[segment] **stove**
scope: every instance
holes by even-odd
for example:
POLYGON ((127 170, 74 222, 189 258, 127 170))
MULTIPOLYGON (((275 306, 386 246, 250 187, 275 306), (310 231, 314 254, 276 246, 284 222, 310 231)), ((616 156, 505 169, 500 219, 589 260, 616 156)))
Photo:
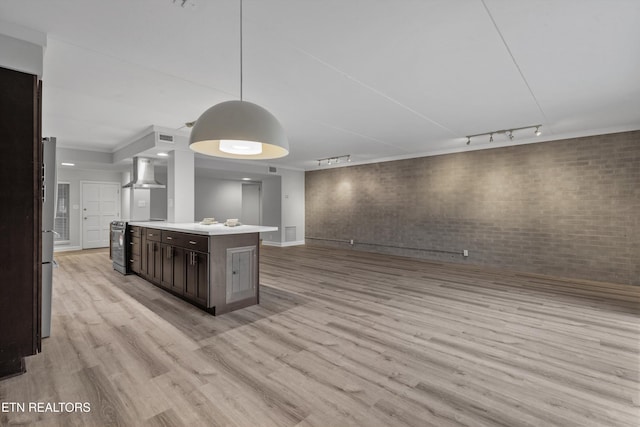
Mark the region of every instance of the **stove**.
POLYGON ((127 251, 126 231, 127 221, 111 221, 111 235, 110 240, 113 268, 117 271, 123 274, 127 274, 127 251))

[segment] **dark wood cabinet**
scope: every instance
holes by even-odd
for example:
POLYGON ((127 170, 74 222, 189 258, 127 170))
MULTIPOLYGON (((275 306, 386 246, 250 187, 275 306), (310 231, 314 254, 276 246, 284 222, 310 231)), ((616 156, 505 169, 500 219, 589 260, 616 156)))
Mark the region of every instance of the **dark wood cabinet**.
POLYGON ((156 283, 161 284, 162 278, 162 271, 163 261, 162 257, 161 244, 158 242, 153 242, 153 271, 151 275, 152 281, 156 283))
POLYGON ((162 257, 160 243, 158 242, 147 240, 144 250, 146 263, 143 267, 143 273, 147 279, 157 284, 161 284, 162 270, 162 257))
POLYGON ((177 246, 162 244, 162 286, 169 289, 178 294, 183 294, 185 289, 185 250, 182 248, 177 246))
POLYGON ((142 266, 142 254, 141 231, 141 227, 129 226, 126 231, 129 237, 129 245, 127 257, 128 261, 128 270, 133 273, 140 274, 142 266))
POLYGON ((207 253, 196 251, 186 250, 186 267, 185 296, 199 304, 206 305, 208 297, 208 276, 209 258, 207 253))
POLYGON ((142 248, 140 259, 140 276, 180 297, 214 314, 221 314, 259 303, 258 261, 259 255, 259 233, 245 233, 217 235, 210 236, 178 231, 155 229, 145 225, 141 232, 140 244, 142 248))
POLYGON ((140 268, 139 275, 146 278, 148 275, 148 258, 147 245, 146 236, 143 229, 141 227, 140 246, 140 268))
POLYGON ((141 252, 140 275, 144 277, 148 280, 159 285, 162 285, 162 253, 160 239, 160 231, 155 229, 143 228, 141 232, 142 236, 141 241, 142 250, 141 252))
POLYGON ((161 235, 162 245, 162 259, 163 265, 162 286, 200 305, 207 305, 208 273, 208 236, 200 236, 184 233, 168 231, 162 231, 161 235))
POLYGON ((0 207, 0 233, 2 237, 0 253, 3 269, 0 285, 0 378, 25 372, 24 357, 35 354, 40 350, 41 340, 41 271, 42 254, 41 243, 42 221, 42 151, 40 121, 40 88, 37 76, 7 69, 0 68, 0 162, 0 178, 3 183, 0 207))

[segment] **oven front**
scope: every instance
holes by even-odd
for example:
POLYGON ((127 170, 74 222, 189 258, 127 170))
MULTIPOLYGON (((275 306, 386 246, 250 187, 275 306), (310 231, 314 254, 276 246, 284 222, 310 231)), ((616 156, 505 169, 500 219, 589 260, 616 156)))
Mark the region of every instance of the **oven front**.
POLYGON ((111 225, 111 239, 110 239, 113 268, 123 274, 126 274, 126 244, 125 239, 126 223, 122 221, 113 221, 111 225))

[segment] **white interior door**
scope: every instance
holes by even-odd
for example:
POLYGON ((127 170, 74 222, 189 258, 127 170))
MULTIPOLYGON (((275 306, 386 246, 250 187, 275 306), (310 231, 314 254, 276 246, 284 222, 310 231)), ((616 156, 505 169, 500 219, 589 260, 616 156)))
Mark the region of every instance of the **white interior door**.
POLYGON ((120 183, 104 183, 82 182, 82 243, 83 249, 104 247, 108 247, 110 241, 109 230, 111 221, 119 219, 120 199, 120 183))

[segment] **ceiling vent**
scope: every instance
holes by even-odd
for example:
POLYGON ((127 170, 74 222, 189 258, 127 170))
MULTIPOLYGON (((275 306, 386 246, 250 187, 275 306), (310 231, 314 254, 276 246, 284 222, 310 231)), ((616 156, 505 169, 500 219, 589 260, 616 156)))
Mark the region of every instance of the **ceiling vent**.
POLYGON ((158 133, 158 141, 161 141, 167 143, 174 143, 174 136, 165 134, 158 133))
POLYGON ((276 174, 277 172, 277 168, 273 166, 268 166, 268 173, 272 174, 276 174))

